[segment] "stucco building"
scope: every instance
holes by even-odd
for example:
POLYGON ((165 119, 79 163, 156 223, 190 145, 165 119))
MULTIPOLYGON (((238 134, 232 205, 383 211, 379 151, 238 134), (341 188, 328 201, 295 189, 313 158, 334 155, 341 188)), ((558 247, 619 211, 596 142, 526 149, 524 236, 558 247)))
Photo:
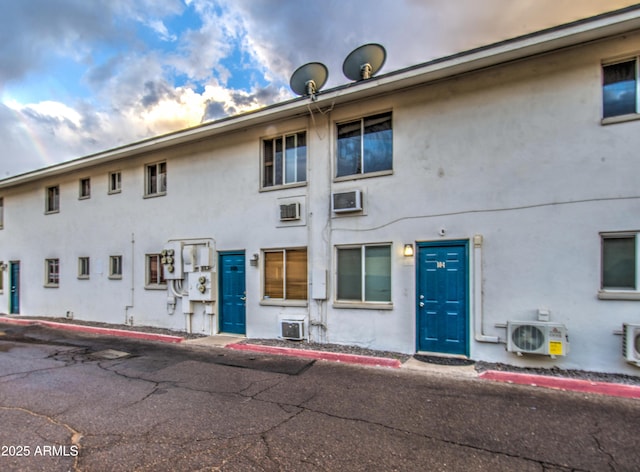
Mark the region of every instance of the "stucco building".
POLYGON ((638 375, 640 324, 640 231, 638 70, 640 49, 640 9, 629 8, 323 91, 269 107, 0 180, 0 311, 162 327, 206 333, 238 333, 254 338, 292 337, 411 353, 422 351, 518 365, 554 366, 638 375))

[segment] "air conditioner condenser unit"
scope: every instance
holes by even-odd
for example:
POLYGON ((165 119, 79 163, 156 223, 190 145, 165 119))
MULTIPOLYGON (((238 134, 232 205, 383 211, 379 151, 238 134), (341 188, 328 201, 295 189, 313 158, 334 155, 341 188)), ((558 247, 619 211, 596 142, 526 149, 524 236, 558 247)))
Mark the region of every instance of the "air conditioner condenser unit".
POLYGON ((507 351, 522 354, 531 354, 546 355, 554 357, 567 355, 569 346, 566 326, 560 323, 532 321, 507 321, 507 351))
POLYGON ((623 355, 627 362, 640 367, 640 324, 623 323, 623 340, 622 345, 623 355))

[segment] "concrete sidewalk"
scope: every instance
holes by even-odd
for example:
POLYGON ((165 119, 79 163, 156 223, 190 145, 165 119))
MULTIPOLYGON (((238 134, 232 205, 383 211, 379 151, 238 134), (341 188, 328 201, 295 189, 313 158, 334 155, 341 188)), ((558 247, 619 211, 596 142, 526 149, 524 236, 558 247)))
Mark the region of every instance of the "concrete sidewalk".
POLYGON ((464 378, 470 378, 570 391, 640 399, 640 385, 633 385, 604 382, 595 382, 587 380, 552 376, 535 375, 513 372, 489 370, 477 373, 473 365, 463 366, 452 366, 427 363, 411 358, 404 362, 392 358, 356 355, 346 353, 268 346, 248 343, 244 337, 221 335, 190 339, 176 336, 139 331, 106 328, 62 322, 0 316, 0 323, 19 325, 39 325, 58 329, 102 335, 125 337, 171 343, 183 343, 187 345, 208 346, 260 353, 291 356, 374 367, 394 368, 434 375, 464 378))

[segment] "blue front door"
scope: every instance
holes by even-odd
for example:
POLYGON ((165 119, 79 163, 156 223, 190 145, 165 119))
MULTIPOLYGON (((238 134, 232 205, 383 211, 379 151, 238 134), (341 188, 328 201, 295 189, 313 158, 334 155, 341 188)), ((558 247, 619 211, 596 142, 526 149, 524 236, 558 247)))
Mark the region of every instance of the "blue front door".
POLYGON ((468 355, 468 242, 418 243, 417 268, 417 350, 424 351, 451 354, 468 355))
POLYGON ((244 252, 220 252, 219 265, 220 274, 219 283, 220 304, 219 309, 219 327, 220 331, 225 333, 242 334, 246 334, 246 326, 245 322, 246 314, 246 293, 245 270, 245 256, 244 252))
POLYGON ((19 261, 10 261, 10 279, 9 283, 10 287, 9 314, 20 314, 19 301, 19 295, 20 265, 19 261))

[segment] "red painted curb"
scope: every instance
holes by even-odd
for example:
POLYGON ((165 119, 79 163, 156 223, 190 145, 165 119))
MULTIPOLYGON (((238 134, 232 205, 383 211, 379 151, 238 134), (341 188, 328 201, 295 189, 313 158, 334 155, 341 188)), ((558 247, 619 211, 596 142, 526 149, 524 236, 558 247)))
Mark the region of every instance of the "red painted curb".
POLYGON ((489 370, 481 373, 478 377, 482 379, 528 385, 581 392, 607 395, 628 398, 640 398, 640 386, 623 384, 600 382, 594 382, 586 380, 528 374, 520 373, 489 370))
POLYGON ((399 360, 388 358, 329 352, 271 346, 251 344, 241 344, 236 343, 225 346, 230 349, 292 356, 317 359, 330 361, 371 366, 378 366, 394 368, 398 368, 402 365, 399 360))
POLYGON ((0 317, 0 322, 9 324, 22 325, 41 325, 56 329, 62 329, 72 331, 132 338, 171 343, 178 343, 183 342, 184 338, 176 336, 125 330, 81 325, 40 320, 19 319, 0 317))

